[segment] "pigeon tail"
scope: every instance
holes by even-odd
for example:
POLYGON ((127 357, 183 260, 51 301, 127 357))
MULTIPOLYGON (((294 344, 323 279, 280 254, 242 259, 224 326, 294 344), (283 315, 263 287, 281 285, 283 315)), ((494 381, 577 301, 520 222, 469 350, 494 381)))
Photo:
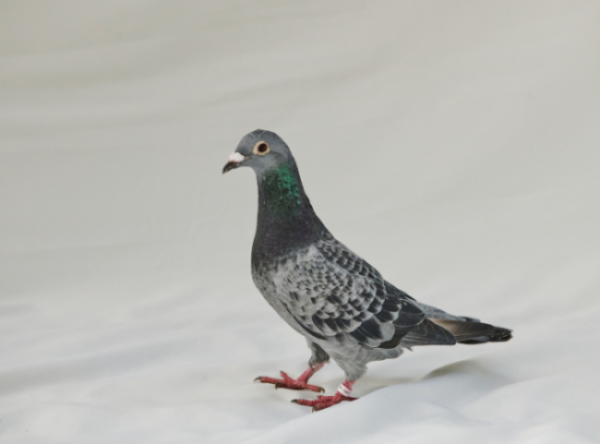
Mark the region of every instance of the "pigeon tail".
POLYGON ((508 329, 472 320, 467 320, 463 321, 446 319, 429 319, 433 322, 451 333, 456 338, 456 342, 464 344, 477 344, 489 342, 504 342, 512 339, 512 331, 508 329))

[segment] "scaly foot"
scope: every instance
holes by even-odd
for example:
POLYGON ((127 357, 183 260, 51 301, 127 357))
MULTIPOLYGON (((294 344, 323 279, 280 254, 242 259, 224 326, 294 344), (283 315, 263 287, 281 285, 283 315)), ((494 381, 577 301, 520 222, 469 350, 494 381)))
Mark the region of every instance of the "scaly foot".
POLYGON ((319 395, 317 400, 295 399, 291 401, 301 405, 312 406, 312 412, 317 411, 325 409, 339 403, 343 401, 353 401, 359 398, 357 398, 344 396, 337 392, 334 396, 327 396, 319 395))
POLYGON ((276 389, 281 388, 296 390, 310 390, 316 392, 326 392, 323 388, 318 386, 307 384, 308 380, 317 370, 310 368, 296 379, 293 379, 283 371, 280 372, 282 377, 282 379, 273 378, 265 376, 260 376, 254 379, 263 383, 269 383, 274 384, 276 389))
POLYGON ((334 396, 327 396, 319 395, 316 400, 295 399, 291 401, 301 405, 313 407, 312 412, 322 410, 337 404, 343 401, 353 401, 359 398, 350 397, 354 381, 347 380, 339 386, 338 390, 334 396))

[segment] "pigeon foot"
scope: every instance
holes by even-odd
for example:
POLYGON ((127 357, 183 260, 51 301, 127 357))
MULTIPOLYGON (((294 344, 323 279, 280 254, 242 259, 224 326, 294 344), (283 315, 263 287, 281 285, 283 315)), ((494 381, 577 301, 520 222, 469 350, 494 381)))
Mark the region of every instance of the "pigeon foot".
POLYGON ((355 381, 346 380, 339 387, 335 395, 329 396, 319 395, 316 400, 295 399, 291 401, 300 405, 311 406, 313 412, 325 409, 334 405, 338 404, 343 401, 353 401, 359 398, 349 396, 351 395, 352 387, 355 381))
POLYGON ((283 371, 280 372, 283 379, 279 379, 266 376, 259 376, 254 380, 263 383, 274 384, 276 389, 281 388, 296 390, 310 390, 314 392, 325 392, 324 388, 314 385, 308 384, 308 380, 318 369, 309 368, 309 369, 296 379, 291 378, 288 374, 283 371))
POLYGON ((334 394, 336 395, 330 396, 319 395, 316 400, 295 399, 291 401, 300 405, 311 406, 313 412, 326 409, 343 401, 353 401, 359 398, 344 396, 339 393, 334 394))

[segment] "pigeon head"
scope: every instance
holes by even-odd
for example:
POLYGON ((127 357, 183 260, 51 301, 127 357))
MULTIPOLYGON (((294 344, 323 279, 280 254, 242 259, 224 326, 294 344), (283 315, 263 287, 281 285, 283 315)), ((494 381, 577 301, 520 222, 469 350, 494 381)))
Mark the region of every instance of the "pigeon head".
POLYGON ((295 165, 293 157, 289 148, 286 144, 277 134, 265 130, 257 129, 243 137, 233 154, 229 158, 223 169, 223 174, 238 167, 247 166, 253 169, 259 178, 264 176, 268 172, 279 168, 286 165, 295 165))

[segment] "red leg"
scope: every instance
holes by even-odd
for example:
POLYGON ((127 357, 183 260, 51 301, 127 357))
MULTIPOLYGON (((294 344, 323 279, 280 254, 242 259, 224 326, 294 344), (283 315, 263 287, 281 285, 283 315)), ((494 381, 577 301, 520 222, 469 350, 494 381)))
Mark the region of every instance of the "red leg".
POLYGON ((282 379, 273 378, 265 376, 259 376, 254 380, 263 383, 269 383, 274 384, 276 389, 281 388, 285 388, 295 390, 310 390, 316 392, 324 392, 325 390, 321 387, 308 384, 308 380, 320 369, 323 367, 324 363, 320 363, 305 371, 301 376, 296 379, 289 377, 285 372, 281 371, 282 379))
POLYGON ((317 399, 315 400, 296 399, 292 401, 301 405, 312 406, 314 411, 318 411, 330 407, 343 401, 352 401, 358 399, 350 396, 354 382, 356 381, 346 380, 339 387, 335 395, 331 396, 327 396, 319 395, 317 399))

